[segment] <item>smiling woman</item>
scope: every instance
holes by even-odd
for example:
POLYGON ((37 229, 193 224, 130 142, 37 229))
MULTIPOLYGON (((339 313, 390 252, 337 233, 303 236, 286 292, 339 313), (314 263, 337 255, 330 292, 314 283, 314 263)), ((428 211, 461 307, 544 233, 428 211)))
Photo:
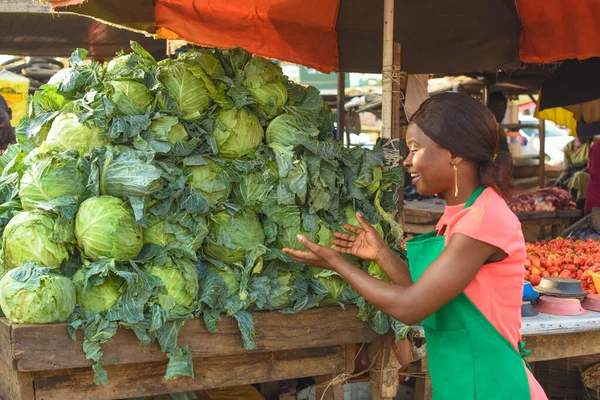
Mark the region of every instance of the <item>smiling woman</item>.
POLYGON ((423 323, 427 344, 434 399, 547 399, 545 394, 523 361, 524 349, 520 335, 520 313, 523 284, 523 264, 526 256, 525 245, 518 219, 510 210, 504 199, 511 187, 510 181, 512 161, 510 153, 494 154, 498 136, 498 126, 492 113, 481 103, 466 95, 446 93, 428 99, 414 115, 407 131, 407 142, 411 152, 404 162, 420 195, 441 195, 447 200, 448 206, 436 230, 406 242, 409 266, 403 263, 385 244, 374 228, 357 214, 361 228, 345 225, 346 233, 335 233, 334 249, 317 245, 302 236, 298 238, 309 251, 283 250, 305 264, 336 271, 372 304, 384 312, 406 324, 423 323), (344 260, 339 253, 350 254, 376 262, 390 278, 391 283, 377 280, 344 260), (497 380, 497 370, 502 370, 503 380, 497 380))

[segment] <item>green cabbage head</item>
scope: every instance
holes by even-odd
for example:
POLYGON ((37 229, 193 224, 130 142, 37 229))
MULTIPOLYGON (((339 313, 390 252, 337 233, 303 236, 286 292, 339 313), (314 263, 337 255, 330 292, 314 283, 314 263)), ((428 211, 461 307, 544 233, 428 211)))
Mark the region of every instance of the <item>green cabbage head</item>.
POLYGON ((194 310, 198 296, 199 287, 197 270, 191 262, 183 259, 169 259, 166 263, 162 265, 154 263, 145 265, 144 270, 149 274, 158 277, 162 282, 166 292, 158 294, 158 303, 164 310, 173 312, 179 314, 188 314, 194 310))
POLYGON ((290 146, 295 147, 307 141, 316 139, 319 134, 319 130, 311 123, 295 115, 288 114, 284 114, 279 116, 269 123, 266 132, 266 141, 268 145, 276 144, 286 147, 290 146))
POLYGON ((45 151, 58 149, 62 151, 71 150, 69 149, 86 151, 93 147, 104 147, 106 143, 103 138, 101 129, 95 125, 88 122, 81 123, 75 114, 68 113, 62 114, 55 118, 45 141, 42 146, 45 151))
POLYGON ((218 213, 213 216, 213 223, 209 231, 209 238, 204 245, 204 251, 207 256, 211 258, 216 259, 228 264, 242 263, 245 261, 246 251, 258 245, 263 245, 265 240, 265 236, 263 228, 257 215, 250 211, 245 210, 233 216, 224 211, 218 213))
POLYGON ((79 157, 78 153, 74 152, 67 152, 60 154, 52 155, 40 154, 25 172, 20 182, 19 189, 19 195, 24 210, 31 210, 35 208, 37 203, 43 203, 66 196, 70 196, 79 201, 85 194, 87 190, 87 184, 89 176, 89 164, 79 157))
POLYGON ((188 70, 188 66, 184 62, 172 60, 166 60, 160 63, 159 80, 170 96, 178 106, 183 118, 187 120, 191 120, 200 117, 205 110, 211 105, 212 101, 206 86, 202 79, 197 78, 193 73, 188 70))
POLYGON ((78 245, 90 259, 96 260, 102 257, 113 258, 120 261, 124 261, 136 258, 143 246, 143 238, 142 227, 137 224, 132 209, 120 199, 110 196, 97 196, 88 199, 82 203, 76 216, 75 227, 75 234, 78 245))
POLYGON ((126 286, 125 282, 121 279, 117 277, 108 276, 100 283, 96 285, 90 280, 85 284, 86 269, 79 269, 71 279, 76 289, 78 304, 84 308, 96 314, 100 314, 112 308, 117 302, 125 290, 126 286))
POLYGON ((228 159, 234 159, 253 154, 262 142, 264 136, 264 132, 257 117, 243 108, 238 110, 234 108, 229 110, 221 110, 217 116, 212 133, 216 140, 219 152, 222 157, 228 159))
POLYGON ((187 255, 195 259, 195 253, 201 248, 202 244, 208 233, 207 223, 205 217, 197 217, 195 220, 194 229, 184 226, 177 222, 177 215, 170 218, 162 218, 150 215, 148 219, 147 227, 143 230, 144 243, 156 244, 165 248, 165 249, 181 256, 187 255))
POLYGON ((153 120, 149 128, 149 129, 157 140, 166 141, 173 143, 189 140, 188 133, 184 126, 179 121, 177 117, 173 116, 163 116, 154 120, 153 120))
POLYGON ((286 104, 288 100, 288 93, 286 87, 281 81, 283 74, 281 68, 272 62, 260 57, 254 57, 248 62, 244 68, 246 77, 244 85, 250 92, 259 104, 259 108, 265 115, 266 119, 271 119, 278 115, 286 104))
POLYGON ((74 311, 76 304, 76 291, 72 282, 66 277, 49 272, 47 268, 38 267, 31 263, 26 263, 22 267, 11 270, 0 280, 0 307, 7 318, 13 323, 26 324, 40 324, 65 322, 74 311))
POLYGON ((135 115, 144 114, 153 102, 153 96, 149 89, 143 84, 131 80, 109 81, 109 85, 113 87, 114 91, 111 97, 111 101, 116 105, 120 113, 126 115, 135 115))
POLYGON ((203 165, 188 167, 188 171, 191 172, 191 185, 200 191, 208 200, 213 206, 227 199, 231 191, 231 185, 219 179, 218 179, 223 170, 223 168, 213 161, 207 158, 206 160, 207 164, 203 165))
POLYGON ((5 265, 8 269, 19 267, 27 261, 30 261, 36 264, 48 267, 58 268, 68 259, 69 255, 68 249, 65 244, 52 242, 52 238, 56 222, 52 217, 38 212, 31 211, 19 213, 11 219, 4 230, 2 240, 2 246, 3 260, 5 265))

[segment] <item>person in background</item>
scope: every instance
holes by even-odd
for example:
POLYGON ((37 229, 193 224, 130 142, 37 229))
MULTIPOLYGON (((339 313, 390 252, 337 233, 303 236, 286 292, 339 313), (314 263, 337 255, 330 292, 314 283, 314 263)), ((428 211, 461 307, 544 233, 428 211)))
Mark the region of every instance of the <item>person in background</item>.
POLYGON ((586 192, 585 205, 585 211, 590 213, 593 208, 600 208, 600 136, 595 136, 595 140, 591 146, 589 154, 588 167, 588 172, 590 177, 586 192))
POLYGON ((590 149, 593 137, 577 137, 567 144, 564 149, 564 163, 562 172, 556 182, 556 186, 560 187, 570 192, 579 209, 583 209, 585 204, 586 194, 590 180, 590 176, 588 172, 588 165, 590 149))
POLYGON ((0 152, 4 152, 10 143, 12 144, 16 143, 16 139, 13 128, 11 124, 12 115, 12 111, 3 97, 0 94, 0 152))
POLYGON ((503 120, 507 111, 508 101, 504 94, 496 91, 497 92, 491 92, 488 97, 487 107, 493 114, 498 124, 498 128, 499 140, 498 144, 496 148, 496 152, 508 152, 509 150, 507 137, 506 133, 503 128, 500 127, 500 124, 503 120))

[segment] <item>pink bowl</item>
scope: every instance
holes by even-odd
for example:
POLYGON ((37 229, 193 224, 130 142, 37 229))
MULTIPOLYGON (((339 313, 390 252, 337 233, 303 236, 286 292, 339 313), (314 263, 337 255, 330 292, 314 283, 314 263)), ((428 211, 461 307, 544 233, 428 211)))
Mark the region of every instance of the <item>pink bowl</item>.
POLYGON ((587 310, 596 311, 600 312, 600 294, 588 294, 586 298, 582 303, 582 307, 587 310))
POLYGON ((578 299, 566 298, 559 298, 547 296, 541 296, 537 304, 532 307, 539 312, 548 314, 570 316, 583 315, 587 312, 582 307, 581 303, 578 299))

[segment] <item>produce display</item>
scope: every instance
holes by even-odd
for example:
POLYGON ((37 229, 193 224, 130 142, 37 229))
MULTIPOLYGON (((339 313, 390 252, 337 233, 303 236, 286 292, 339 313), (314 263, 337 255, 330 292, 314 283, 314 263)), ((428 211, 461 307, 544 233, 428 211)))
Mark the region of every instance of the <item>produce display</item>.
POLYGON ((590 275, 589 271, 600 271, 600 242, 591 239, 585 240, 556 239, 549 241, 543 241, 535 243, 527 243, 527 258, 525 262, 525 279, 531 282, 532 286, 537 286, 544 277, 560 277, 576 279, 580 280, 585 291, 591 294, 597 294, 597 290, 590 275))
POLYGON ((516 213, 523 212, 550 211, 576 209, 576 205, 573 201, 572 195, 568 192, 562 189, 552 187, 554 188, 544 188, 532 194, 526 194, 515 196, 509 201, 509 205, 512 211, 516 213))
MULTIPOLYGON (((190 51, 176 58, 157 62, 135 42, 132 54, 121 54, 107 64, 86 61, 87 51, 79 49, 72 54, 69 68, 60 71, 30 99, 29 112, 17 127, 18 143, 0 156, 0 226, 3 230, 0 271, 0 307, 7 318, 16 323, 42 323, 69 322, 69 334, 83 330, 85 356, 94 361, 95 383, 104 385, 109 381, 102 364, 102 344, 109 342, 120 326, 134 331, 143 346, 157 341, 169 360, 166 378, 193 375, 190 349, 177 341, 178 332, 189 318, 202 317, 208 330, 216 333, 222 314, 236 318, 246 349, 254 348, 253 311, 272 310, 293 314, 319 305, 358 305, 360 317, 381 334, 393 330, 401 337, 408 328, 369 305, 336 273, 298 264, 280 250, 284 247, 301 248, 296 235, 300 233, 323 245, 331 245, 333 233, 347 222, 356 224, 355 214, 359 210, 401 257, 405 254, 395 244, 403 233, 394 218, 396 186, 403 184, 401 169, 384 170, 383 149, 346 148, 332 137, 334 117, 315 88, 292 83, 277 65, 238 48, 225 51, 190 51)), ((347 256, 349 261, 380 279, 388 279, 378 265, 347 256)))

